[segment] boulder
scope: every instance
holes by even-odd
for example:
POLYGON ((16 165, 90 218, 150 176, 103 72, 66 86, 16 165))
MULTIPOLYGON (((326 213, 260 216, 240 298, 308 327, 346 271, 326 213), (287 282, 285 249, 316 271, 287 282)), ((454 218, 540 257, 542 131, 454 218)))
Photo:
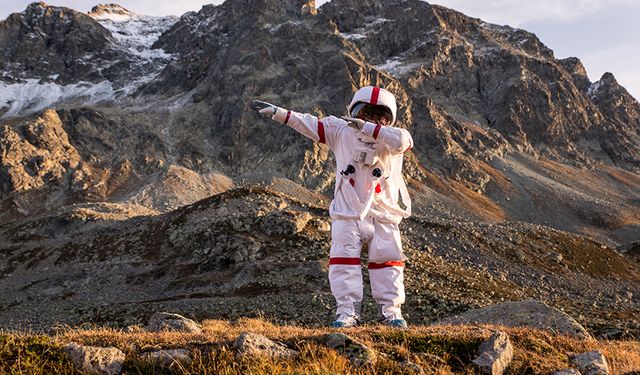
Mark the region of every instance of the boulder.
POLYGON ((579 354, 575 355, 571 357, 571 363, 576 367, 577 367, 581 374, 586 375, 606 375, 610 373, 608 365, 605 356, 599 351, 592 351, 579 354))
POLYGON ((510 342, 508 335, 503 332, 499 331, 494 333, 486 340, 481 344, 478 350, 478 356, 472 361, 482 373, 495 375, 499 375, 503 374, 513 359, 513 348, 510 342))
POLYGON ((549 330, 555 333, 577 337, 583 339, 592 338, 584 327, 566 313, 535 300, 526 300, 524 301, 513 301, 487 306, 482 308, 469 310, 458 315, 446 318, 433 324, 437 325, 460 324, 489 324, 502 325, 512 327, 526 327, 549 330))
POLYGON ((325 345, 337 351, 348 358, 351 363, 357 366, 366 366, 375 364, 377 357, 376 352, 365 344, 361 343, 342 333, 333 333, 323 336, 322 341, 325 345))
POLYGON ((77 369, 84 372, 92 374, 111 375, 115 375, 120 373, 125 359, 125 354, 120 350, 114 347, 102 347, 86 346, 75 343, 69 343, 62 348, 77 369))
POLYGON ((285 359, 295 357, 298 353, 297 351, 289 349, 283 344, 275 342, 262 335, 253 333, 246 333, 241 334, 236 340, 235 344, 239 355, 258 356, 265 356, 276 359, 285 359))
POLYGON ((146 328, 150 332, 174 331, 199 334, 203 332, 196 322, 177 314, 162 312, 154 314, 150 320, 146 328))

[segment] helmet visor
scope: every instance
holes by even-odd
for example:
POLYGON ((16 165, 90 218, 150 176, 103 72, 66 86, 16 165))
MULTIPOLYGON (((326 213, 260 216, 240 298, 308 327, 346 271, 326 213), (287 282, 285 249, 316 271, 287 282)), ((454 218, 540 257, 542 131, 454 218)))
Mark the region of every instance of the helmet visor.
POLYGON ((369 103, 360 102, 356 104, 353 108, 351 112, 351 116, 362 119, 378 124, 386 125, 392 123, 393 117, 390 109, 384 106, 367 104, 369 103))

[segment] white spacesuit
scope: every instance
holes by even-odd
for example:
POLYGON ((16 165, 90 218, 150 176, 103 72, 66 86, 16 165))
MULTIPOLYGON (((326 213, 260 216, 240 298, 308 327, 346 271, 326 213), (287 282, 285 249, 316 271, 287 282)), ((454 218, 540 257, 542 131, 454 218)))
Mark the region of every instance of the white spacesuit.
POLYGON ((337 302, 337 317, 333 327, 348 327, 357 325, 360 319, 360 307, 363 296, 363 286, 360 256, 362 245, 367 243, 369 259, 368 266, 373 297, 381 308, 381 322, 392 326, 407 327, 400 308, 405 299, 403 280, 404 259, 398 223, 411 214, 411 203, 402 174, 403 154, 413 146, 413 139, 407 130, 391 126, 396 120, 396 104, 394 96, 388 91, 377 87, 367 86, 357 91, 348 107, 349 117, 339 118, 332 116, 321 119, 311 115, 292 112, 264 102, 254 101, 253 106, 262 113, 271 115, 274 120, 287 125, 314 141, 325 144, 334 152, 337 166, 334 198, 330 205, 330 215, 332 219, 332 241, 329 264, 329 278, 332 292, 337 302))

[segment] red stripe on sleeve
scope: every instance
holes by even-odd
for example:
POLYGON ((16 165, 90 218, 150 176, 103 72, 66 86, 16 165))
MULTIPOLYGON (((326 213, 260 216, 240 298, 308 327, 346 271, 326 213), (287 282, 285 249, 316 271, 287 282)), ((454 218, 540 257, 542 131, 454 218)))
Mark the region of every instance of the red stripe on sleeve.
POLYGON ((284 122, 286 124, 288 124, 289 118, 290 120, 291 112, 292 111, 288 111, 284 122))
POLYGON ((375 105, 377 105, 380 89, 381 88, 375 87, 374 87, 372 91, 371 99, 370 104, 375 105))
POLYGON ((330 266, 331 265, 360 265, 360 258, 356 258, 338 257, 331 257, 329 261, 330 266))
POLYGON ((378 139, 377 138, 381 129, 381 125, 379 123, 375 128, 373 132, 373 135, 372 135, 374 139, 378 139))
POLYGON ((404 267, 404 262, 402 261, 387 261, 389 262, 379 263, 369 262, 368 265, 368 269, 378 269, 392 267, 396 266, 403 267, 404 267))
POLYGON ((319 143, 326 143, 324 127, 323 123, 320 121, 318 121, 318 128, 317 130, 319 138, 319 143))
POLYGON ((413 148, 413 142, 411 142, 408 148, 404 151, 402 152, 405 153, 408 151, 413 148))

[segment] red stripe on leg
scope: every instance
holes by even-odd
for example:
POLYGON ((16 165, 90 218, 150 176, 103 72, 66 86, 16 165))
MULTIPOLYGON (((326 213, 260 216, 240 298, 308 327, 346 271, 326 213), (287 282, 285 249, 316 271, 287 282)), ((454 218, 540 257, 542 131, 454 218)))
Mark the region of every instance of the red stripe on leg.
POLYGON ((389 262, 379 263, 369 262, 368 265, 368 269, 377 269, 400 266, 398 267, 404 267, 404 262, 402 261, 387 261, 389 262))
POLYGON ((360 258, 337 257, 331 257, 329 261, 330 266, 331 265, 360 265, 360 258))
POLYGON ((377 105, 380 89, 381 88, 375 87, 374 87, 372 91, 371 99, 370 104, 375 105, 377 105))
POLYGON ((319 143, 323 143, 323 145, 326 141, 325 136, 324 126, 322 122, 320 121, 318 121, 318 129, 319 143))

